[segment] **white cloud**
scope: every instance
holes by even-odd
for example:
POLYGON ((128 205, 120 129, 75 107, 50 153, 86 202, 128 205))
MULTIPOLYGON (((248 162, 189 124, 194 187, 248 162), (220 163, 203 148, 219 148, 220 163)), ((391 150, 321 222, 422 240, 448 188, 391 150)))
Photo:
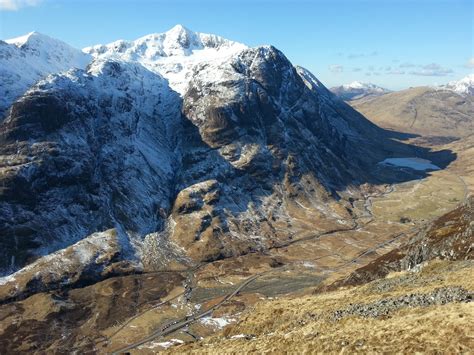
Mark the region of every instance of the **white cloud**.
POLYGON ((0 0, 0 10, 9 11, 16 11, 24 7, 36 6, 40 4, 42 0, 0 0))
POLYGON ((422 69, 419 70, 412 71, 409 73, 413 75, 426 76, 445 76, 449 74, 453 73, 453 69, 445 68, 440 65, 436 63, 432 63, 430 64, 417 66, 422 69))
POLYGON ((344 69, 342 65, 336 64, 334 64, 329 66, 329 70, 334 73, 342 73, 344 69))
POLYGON ((465 65, 465 67, 470 68, 474 68, 474 57, 473 57, 469 59, 465 65))
POLYGON ((387 70, 387 74, 396 75, 404 75, 405 73, 405 71, 401 70, 396 69, 388 71, 387 70))
MULTIPOLYGON (((371 51, 373 52, 361 53, 363 52, 350 53, 345 55, 348 59, 355 59, 360 58, 373 56, 377 56, 379 52, 375 51, 371 51)), ((338 55, 341 56, 345 54, 341 52, 339 52, 338 55)))

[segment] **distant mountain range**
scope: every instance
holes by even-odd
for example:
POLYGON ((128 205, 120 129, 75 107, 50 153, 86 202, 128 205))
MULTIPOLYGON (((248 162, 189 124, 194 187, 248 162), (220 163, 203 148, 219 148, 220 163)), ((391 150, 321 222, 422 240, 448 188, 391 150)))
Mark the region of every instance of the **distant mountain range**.
MULTIPOLYGON (((357 81, 352 82, 352 83, 334 87, 330 89, 334 94, 343 100, 347 101, 358 100, 366 98, 371 98, 381 96, 393 92, 393 91, 384 88, 371 83, 365 83, 357 81)), ((471 74, 457 81, 452 81, 447 84, 438 86, 430 87, 434 90, 446 90, 451 91, 463 96, 474 95, 474 74, 471 74)))
POLYGON ((343 100, 349 101, 359 99, 366 97, 371 97, 380 96, 392 91, 381 87, 374 84, 369 83, 365 83, 357 81, 354 82, 340 86, 334 87, 330 89, 334 94, 343 100))
POLYGON ((449 82, 448 84, 437 86, 416 87, 394 92, 384 89, 373 84, 356 82, 330 89, 334 94, 342 100, 346 101, 373 122, 380 126, 403 132, 434 136, 452 136, 459 137, 471 134, 474 128, 474 73, 460 80, 449 82))

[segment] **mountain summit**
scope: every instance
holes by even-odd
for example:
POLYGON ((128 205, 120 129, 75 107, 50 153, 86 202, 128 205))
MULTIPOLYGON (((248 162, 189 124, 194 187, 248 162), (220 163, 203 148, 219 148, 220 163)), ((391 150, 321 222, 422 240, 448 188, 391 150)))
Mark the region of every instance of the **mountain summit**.
POLYGON ((120 40, 109 44, 92 46, 83 50, 95 58, 112 59, 130 62, 131 61, 139 63, 148 69, 168 79, 172 88, 182 94, 189 80, 191 71, 198 64, 226 61, 230 56, 248 47, 244 45, 215 35, 193 32, 181 25, 177 25, 168 31, 163 33, 150 34, 133 41, 120 40))
POLYGON ((37 32, 31 32, 23 36, 4 41, 0 41, 0 80, 2 84, 0 87, 0 121, 6 109, 34 83, 50 74, 59 72, 73 68, 79 68, 84 69, 90 61, 91 57, 80 50, 76 49, 61 41, 42 34, 37 32))

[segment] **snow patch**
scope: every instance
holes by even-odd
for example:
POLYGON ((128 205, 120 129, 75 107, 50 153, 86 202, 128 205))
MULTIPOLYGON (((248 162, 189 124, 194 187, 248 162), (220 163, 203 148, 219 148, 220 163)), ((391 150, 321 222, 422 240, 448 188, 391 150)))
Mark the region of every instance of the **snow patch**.
POLYGON ((7 276, 1 277, 0 278, 0 286, 4 285, 8 283, 16 281, 14 274, 12 274, 7 276))
POLYGON ((205 325, 215 328, 221 329, 230 324, 236 321, 236 319, 228 318, 224 317, 216 318, 209 316, 200 319, 200 322, 205 325))
POLYGON ((153 349, 157 347, 161 347, 165 349, 166 349, 172 346, 185 343, 185 342, 179 339, 171 339, 171 340, 163 342, 150 342, 149 345, 142 345, 137 348, 140 349, 146 348, 150 349, 153 349))

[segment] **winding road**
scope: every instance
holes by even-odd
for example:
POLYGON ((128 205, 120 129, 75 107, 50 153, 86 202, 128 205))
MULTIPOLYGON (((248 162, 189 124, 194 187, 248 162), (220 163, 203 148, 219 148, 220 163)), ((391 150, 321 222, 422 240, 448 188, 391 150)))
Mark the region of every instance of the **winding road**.
POLYGON ((165 336, 185 327, 190 324, 196 321, 209 315, 223 304, 234 297, 236 295, 244 288, 259 277, 263 275, 263 273, 252 276, 243 281, 234 291, 228 294, 218 303, 207 310, 198 313, 193 315, 167 324, 143 339, 127 346, 119 349, 113 352, 112 354, 120 354, 128 351, 146 343, 153 340, 158 337, 165 336))

